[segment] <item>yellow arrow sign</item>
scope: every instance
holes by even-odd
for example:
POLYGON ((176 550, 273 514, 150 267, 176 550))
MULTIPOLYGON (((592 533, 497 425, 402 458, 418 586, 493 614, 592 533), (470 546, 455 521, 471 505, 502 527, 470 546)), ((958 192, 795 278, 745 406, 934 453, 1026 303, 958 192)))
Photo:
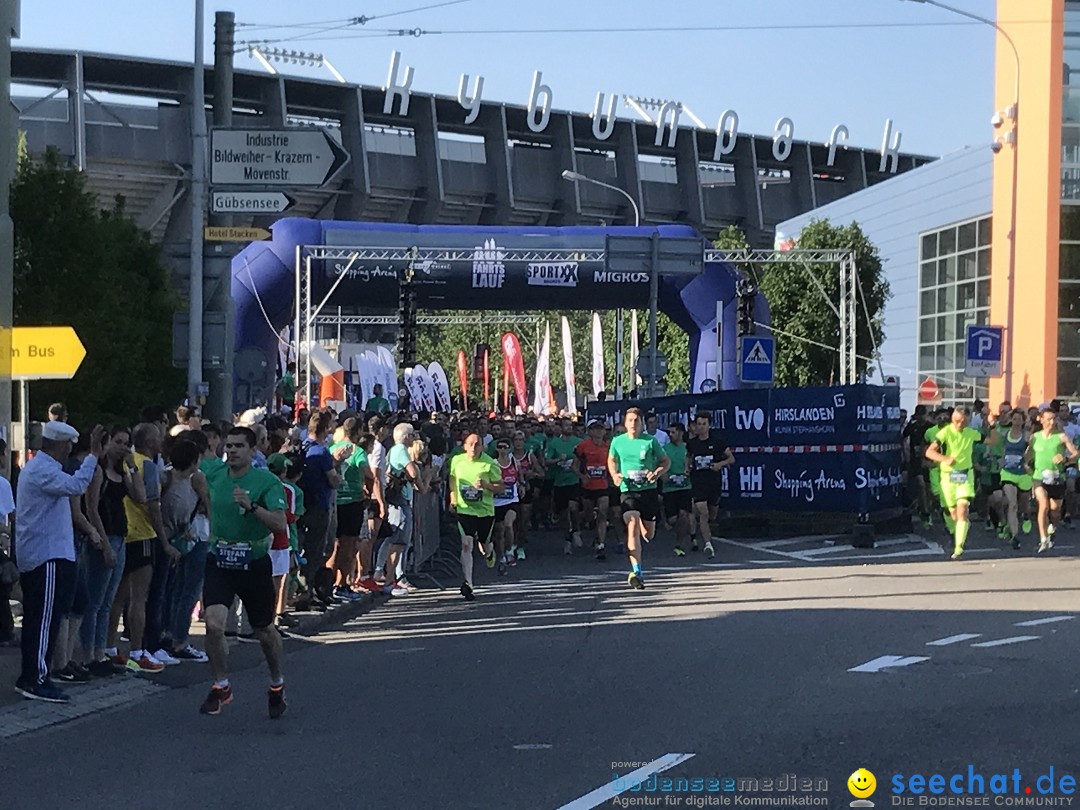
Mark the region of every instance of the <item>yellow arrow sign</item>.
POLYGON ((228 241, 243 242, 265 240, 271 238, 271 232, 265 229, 256 227, 241 227, 207 226, 204 230, 204 241, 228 241))
POLYGON ((73 328, 69 326, 53 327, 16 327, 12 329, 11 352, 11 377, 17 380, 69 379, 74 376, 86 354, 85 349, 73 328))

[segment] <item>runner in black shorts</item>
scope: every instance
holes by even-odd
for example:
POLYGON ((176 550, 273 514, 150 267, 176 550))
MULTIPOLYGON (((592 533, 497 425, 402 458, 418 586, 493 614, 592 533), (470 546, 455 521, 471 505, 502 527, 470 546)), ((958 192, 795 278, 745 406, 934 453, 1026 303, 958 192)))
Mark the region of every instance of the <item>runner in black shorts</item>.
POLYGON ((461 560, 464 580, 461 587, 462 596, 469 601, 474 600, 473 565, 472 554, 474 545, 485 558, 489 568, 494 568, 496 560, 495 548, 491 539, 495 521, 494 495, 505 491, 500 470, 496 462, 483 453, 480 437, 473 432, 463 440, 463 452, 452 459, 449 471, 450 505, 456 514, 461 543, 461 560))
POLYGON ((610 444, 604 439, 607 424, 601 420, 593 420, 588 426, 588 436, 575 447, 575 469, 581 482, 581 494, 582 512, 586 519, 594 515, 596 523, 597 540, 594 548, 597 560, 605 560, 608 512, 610 504, 611 483, 607 468, 607 458, 610 444))
MULTIPOLYGON (((704 550, 709 557, 715 556, 711 541, 710 511, 716 508, 721 492, 723 468, 734 464, 734 457, 727 445, 719 436, 711 431, 711 416, 708 411, 698 410, 693 423, 693 436, 687 443, 687 454, 691 480, 694 518, 701 537, 704 542, 704 550)), ((697 550, 696 540, 691 547, 692 552, 697 550)))
POLYGON ((683 556, 685 543, 690 531, 690 517, 693 506, 687 447, 685 443, 686 429, 681 423, 674 423, 669 426, 670 441, 663 447, 671 465, 664 480, 663 503, 667 525, 675 527, 676 541, 674 548, 675 556, 683 556))
POLYGON ((224 442, 228 469, 209 478, 212 535, 203 588, 204 617, 206 628, 206 650, 215 681, 199 712, 216 716, 233 698, 227 670, 227 647, 224 632, 228 611, 236 597, 242 602, 266 660, 271 678, 268 700, 269 716, 275 720, 286 711, 281 663, 282 653, 281 638, 274 624, 276 597, 269 551, 273 533, 287 532, 285 495, 280 480, 267 470, 251 468, 256 441, 255 433, 247 427, 233 427, 224 442))

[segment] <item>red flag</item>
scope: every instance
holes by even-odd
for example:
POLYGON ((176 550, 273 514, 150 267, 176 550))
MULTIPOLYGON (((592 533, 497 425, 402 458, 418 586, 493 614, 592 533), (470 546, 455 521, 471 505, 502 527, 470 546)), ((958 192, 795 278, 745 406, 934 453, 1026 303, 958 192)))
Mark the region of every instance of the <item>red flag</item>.
POLYGON ((510 376, 509 365, 504 350, 503 361, 503 398, 503 411, 509 411, 509 394, 510 376))
MULTIPOLYGON (((491 400, 490 389, 489 358, 490 351, 486 346, 483 351, 483 373, 484 395, 484 400, 485 406, 491 400)), ((492 403, 493 407, 496 403, 492 403)))
POLYGON ((508 332, 503 335, 501 340, 505 361, 513 382, 518 405, 523 409, 528 407, 529 400, 527 396, 525 371, 519 341, 515 334, 508 332))
POLYGON ((464 350, 459 350, 457 354, 457 367, 462 399, 463 409, 468 410, 468 374, 466 358, 464 350))

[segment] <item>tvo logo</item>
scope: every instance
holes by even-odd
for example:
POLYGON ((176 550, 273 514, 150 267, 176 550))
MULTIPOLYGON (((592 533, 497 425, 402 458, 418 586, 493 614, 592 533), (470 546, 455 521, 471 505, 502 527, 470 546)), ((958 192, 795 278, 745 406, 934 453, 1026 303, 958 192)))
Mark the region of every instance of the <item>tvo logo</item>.
POLYGON ((736 429, 743 430, 761 430, 764 424, 765 416, 763 409, 759 408, 748 410, 735 406, 734 410, 735 424, 736 429))

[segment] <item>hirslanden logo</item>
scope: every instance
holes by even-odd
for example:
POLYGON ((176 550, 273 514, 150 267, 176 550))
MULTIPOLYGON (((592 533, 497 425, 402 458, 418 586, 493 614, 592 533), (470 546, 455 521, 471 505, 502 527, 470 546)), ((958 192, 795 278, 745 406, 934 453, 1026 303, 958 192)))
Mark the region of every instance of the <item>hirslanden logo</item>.
POLYGON ((472 288, 495 289, 501 289, 505 281, 504 251, 498 247, 494 239, 488 239, 481 245, 474 248, 472 259, 473 264, 472 283, 472 288))
POLYGON ((577 287, 578 283, 578 262, 538 262, 528 264, 527 273, 527 280, 529 285, 538 286, 577 287))

